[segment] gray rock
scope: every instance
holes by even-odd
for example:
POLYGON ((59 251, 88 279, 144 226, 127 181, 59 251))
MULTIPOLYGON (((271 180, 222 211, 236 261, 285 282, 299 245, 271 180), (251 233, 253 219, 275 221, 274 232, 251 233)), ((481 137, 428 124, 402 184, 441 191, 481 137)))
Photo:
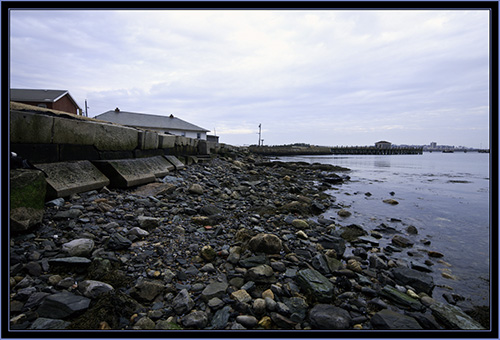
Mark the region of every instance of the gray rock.
POLYGON ((98 281, 92 280, 86 280, 81 282, 80 282, 78 286, 79 291, 85 296, 89 298, 94 299, 99 296, 107 293, 114 290, 114 288, 110 285, 106 283, 98 281))
POLYGON ((228 284, 224 282, 214 282, 212 283, 211 283, 203 290, 201 294, 202 298, 206 301, 208 301, 215 297, 219 298, 223 298, 225 296, 227 288, 228 288, 228 284))
POLYGON ((387 309, 383 309, 377 313, 371 318, 370 323, 374 329, 397 330, 418 330, 422 329, 419 323, 413 318, 400 313, 397 313, 391 310, 387 309))
POLYGON ((327 260, 326 260, 324 255, 320 253, 317 253, 312 259, 312 266, 322 274, 325 275, 329 274, 330 272, 329 266, 327 260))
POLYGON ((436 302, 430 306, 432 313, 437 319, 443 323, 448 327, 452 329, 471 330, 476 330, 485 329, 482 326, 461 310, 459 307, 438 302, 436 302))
POLYGON ((151 230, 157 228, 159 225, 159 219, 154 217, 142 216, 136 217, 139 224, 140 228, 147 230, 151 230))
POLYGON ((46 297, 40 306, 37 311, 38 315, 42 317, 61 319, 68 317, 76 313, 86 310, 89 306, 91 300, 88 298, 80 296, 67 292, 62 292, 46 297))
POLYGON ((260 256, 253 256, 242 259, 239 261, 239 265, 244 268, 249 268, 259 266, 257 265, 262 265, 267 263, 267 257, 263 255, 258 255, 260 256))
POLYGON ((156 281, 142 280, 133 287, 131 291, 131 296, 139 300, 148 301, 153 301, 158 295, 163 293, 165 289, 165 285, 160 281, 156 281))
POLYGON ((143 317, 136 322, 133 328, 135 329, 144 330, 148 330, 155 329, 155 322, 148 317, 146 316, 144 317, 143 317))
POLYGON ((348 312, 345 310, 330 304, 316 304, 309 312, 309 317, 312 326, 316 329, 348 329, 350 325, 351 318, 348 312))
POLYGON ((65 321, 60 319, 55 319, 47 318, 39 317, 41 318, 37 318, 30 326, 29 329, 34 330, 41 330, 60 329, 64 329, 70 325, 70 322, 65 321))
POLYGON ((274 274, 273 268, 268 265, 258 265, 260 266, 253 267, 248 270, 245 276, 247 280, 256 282, 257 283, 275 283, 277 280, 274 274))
POLYGON ((55 214, 53 218, 56 220, 73 219, 75 219, 79 217, 83 214, 81 210, 79 209, 70 209, 68 210, 60 211, 55 214))
POLYGON ((245 328, 250 329, 256 326, 258 322, 257 318, 253 317, 255 316, 247 315, 240 315, 236 317, 236 321, 245 327, 245 328))
POLYGON ((317 271, 312 269, 305 269, 298 272, 296 278, 297 284, 313 298, 314 298, 321 302, 329 302, 333 298, 334 290, 334 285, 327 278, 317 271))
POLYGON ((94 248, 94 241, 90 239, 86 238, 81 238, 62 244, 62 250, 66 252, 71 256, 84 257, 88 257, 91 253, 94 248))
POLYGON ((204 329, 208 322, 208 316, 205 312, 201 311, 195 311, 183 317, 181 322, 185 327, 193 329, 204 329))
POLYGON ((11 232, 25 232, 42 222, 44 211, 41 209, 37 209, 29 207, 19 207, 10 210, 11 232))
POLYGON ((204 191, 202 186, 199 184, 193 184, 189 187, 188 192, 190 193, 198 195, 202 195, 204 191))
POLYGON ((134 227, 129 231, 129 235, 133 235, 141 237, 145 237, 149 235, 150 233, 147 231, 138 227, 134 227))
POLYGON ((256 315, 261 315, 265 313, 266 309, 266 302, 265 300, 261 298, 258 298, 253 301, 253 310, 256 315))
POLYGON ((195 304, 193 300, 190 296, 188 291, 186 289, 182 289, 174 299, 172 303, 175 311, 178 315, 181 315, 189 312, 193 308, 195 304))
POLYGON ((297 322, 301 322, 305 319, 307 315, 307 311, 309 307, 307 303, 303 298, 297 297, 292 297, 290 298, 286 298, 284 301, 285 303, 288 307, 291 315, 290 318, 293 321, 297 322))
POLYGON ((210 329, 214 329, 218 330, 223 329, 227 326, 228 321, 231 314, 231 308, 230 306, 226 306, 221 309, 218 310, 214 315, 211 321, 211 324, 210 329))

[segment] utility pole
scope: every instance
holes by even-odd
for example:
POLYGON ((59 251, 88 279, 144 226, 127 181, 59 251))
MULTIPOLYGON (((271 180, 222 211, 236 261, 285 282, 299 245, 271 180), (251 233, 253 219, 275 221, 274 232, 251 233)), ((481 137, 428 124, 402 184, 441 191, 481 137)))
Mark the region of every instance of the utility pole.
POLYGON ((85 116, 88 117, 88 112, 87 99, 85 99, 85 116))
POLYGON ((259 124, 259 138, 258 145, 260 148, 261 144, 261 124, 259 124))

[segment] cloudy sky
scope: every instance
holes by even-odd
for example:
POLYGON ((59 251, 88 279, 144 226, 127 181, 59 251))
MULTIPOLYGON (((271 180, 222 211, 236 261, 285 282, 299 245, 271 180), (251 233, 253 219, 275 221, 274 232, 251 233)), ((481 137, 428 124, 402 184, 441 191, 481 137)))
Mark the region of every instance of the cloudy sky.
POLYGON ((397 144, 428 144, 433 141, 439 144, 489 147, 489 12, 483 10, 157 10, 11 10, 10 15, 10 84, 12 88, 67 89, 82 109, 87 98, 90 118, 117 107, 126 111, 175 116, 217 133, 221 142, 236 145, 257 144, 260 123, 264 144, 273 145, 299 142, 321 145, 371 145, 378 140, 387 140, 397 144))

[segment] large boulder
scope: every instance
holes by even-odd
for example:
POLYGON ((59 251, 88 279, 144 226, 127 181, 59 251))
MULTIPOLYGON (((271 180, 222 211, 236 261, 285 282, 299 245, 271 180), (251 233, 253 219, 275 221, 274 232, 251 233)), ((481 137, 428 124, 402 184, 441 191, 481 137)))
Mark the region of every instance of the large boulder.
POLYGON ((275 254, 279 254, 282 249, 282 242, 278 236, 271 234, 262 233, 253 237, 249 242, 249 247, 253 252, 260 253, 275 254))
POLYGON ((350 325, 351 319, 349 312, 341 308, 328 304, 316 304, 309 312, 309 317, 312 326, 316 329, 348 329, 350 325))
POLYGON ((11 232, 24 232, 41 223, 43 217, 46 192, 46 182, 44 174, 40 171, 31 169, 15 169, 10 171, 10 210, 11 232))
POLYGON ((452 329, 470 330, 474 330, 485 329, 480 324, 475 321, 458 307, 442 303, 436 302, 430 306, 433 315, 440 321, 448 327, 452 329))

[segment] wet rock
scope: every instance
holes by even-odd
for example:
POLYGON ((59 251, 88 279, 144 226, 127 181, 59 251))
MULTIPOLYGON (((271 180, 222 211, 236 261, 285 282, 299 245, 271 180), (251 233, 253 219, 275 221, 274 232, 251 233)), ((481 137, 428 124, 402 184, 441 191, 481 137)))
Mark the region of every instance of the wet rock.
POLYGON ((408 285, 414 288, 419 292, 423 292, 430 295, 434 287, 433 277, 428 274, 419 271, 404 267, 397 267, 391 269, 391 273, 394 277, 395 281, 403 285, 408 285))
POLYGON ((334 291, 334 287, 332 283, 327 278, 317 271, 312 269, 305 269, 298 272, 297 275, 296 280, 299 286, 305 291, 314 299, 316 299, 321 302, 328 302, 332 299, 334 291))
POLYGON ((484 329, 484 327, 462 311, 459 307, 447 304, 436 302, 430 306, 432 313, 438 320, 442 322, 451 329, 472 330, 477 330, 484 329))
POLYGON ((148 317, 147 316, 139 319, 135 324, 133 328, 135 329, 144 330, 148 330, 155 329, 155 322, 148 317))
POLYGON ((392 205, 396 205, 400 203, 396 200, 392 199, 386 199, 382 201, 384 202, 384 203, 392 205))
POLYGON ((392 243, 400 247, 412 247, 414 243, 412 242, 408 239, 400 235, 394 235, 392 239, 392 243))
POLYGON ((397 313, 393 311, 388 309, 384 309, 373 316, 370 321, 371 324, 374 329, 383 330, 418 330, 422 329, 419 323, 413 318, 400 313, 397 313))
POLYGON ((351 216, 351 212, 348 211, 344 209, 342 209, 337 212, 337 213, 340 217, 344 217, 345 218, 351 216))
POLYGON ((412 298, 406 294, 398 291, 398 290, 390 286, 385 286, 381 292, 383 296, 389 299, 398 305, 409 308, 419 311, 424 309, 424 306, 417 300, 412 298))
POLYGON ((351 318, 348 312, 345 310, 330 304, 316 304, 309 312, 309 318, 312 325, 314 329, 332 329, 330 330, 348 329, 350 325, 351 318))
POLYGON ((246 290, 242 289, 232 293, 230 297, 234 300, 241 303, 247 303, 251 301, 252 301, 252 297, 250 296, 246 290))

